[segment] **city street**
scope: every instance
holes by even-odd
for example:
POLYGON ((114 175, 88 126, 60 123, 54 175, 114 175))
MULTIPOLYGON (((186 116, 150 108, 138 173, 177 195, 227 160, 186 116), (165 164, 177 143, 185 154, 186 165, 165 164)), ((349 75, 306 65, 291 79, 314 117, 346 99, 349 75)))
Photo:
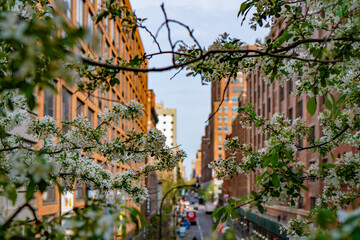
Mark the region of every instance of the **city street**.
POLYGON ((197 212, 197 224, 195 225, 191 225, 190 229, 187 229, 186 234, 186 238, 180 238, 178 235, 177 239, 180 240, 180 239, 193 240, 195 236, 197 240, 212 239, 210 240, 217 239, 221 239, 219 234, 214 232, 210 232, 213 224, 210 217, 211 215, 205 213, 205 206, 203 205, 199 205, 199 209, 197 212))

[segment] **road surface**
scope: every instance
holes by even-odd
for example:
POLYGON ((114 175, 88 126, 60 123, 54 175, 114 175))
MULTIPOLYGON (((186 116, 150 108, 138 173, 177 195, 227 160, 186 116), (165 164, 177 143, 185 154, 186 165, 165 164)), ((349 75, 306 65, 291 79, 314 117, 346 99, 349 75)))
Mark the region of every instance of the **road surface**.
POLYGON ((190 229, 187 229, 185 238, 181 238, 177 235, 177 240, 193 240, 195 236, 197 240, 210 240, 221 239, 220 235, 211 231, 212 226, 213 224, 210 218, 211 214, 205 214, 205 209, 204 205, 199 205, 199 209, 197 212, 197 223, 196 225, 192 225, 191 224, 190 229))

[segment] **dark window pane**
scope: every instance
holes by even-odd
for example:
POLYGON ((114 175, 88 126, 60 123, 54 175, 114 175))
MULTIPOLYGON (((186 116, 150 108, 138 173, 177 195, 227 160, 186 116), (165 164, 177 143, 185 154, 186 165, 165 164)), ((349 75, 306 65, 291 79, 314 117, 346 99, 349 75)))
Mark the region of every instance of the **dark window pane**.
POLYGON ((55 107, 55 95, 52 90, 48 89, 44 89, 44 115, 50 116, 55 118, 55 112, 56 114, 55 107))
POLYGON ((43 204, 51 204, 56 203, 56 190, 55 185, 50 185, 47 189, 42 195, 43 200, 43 204))

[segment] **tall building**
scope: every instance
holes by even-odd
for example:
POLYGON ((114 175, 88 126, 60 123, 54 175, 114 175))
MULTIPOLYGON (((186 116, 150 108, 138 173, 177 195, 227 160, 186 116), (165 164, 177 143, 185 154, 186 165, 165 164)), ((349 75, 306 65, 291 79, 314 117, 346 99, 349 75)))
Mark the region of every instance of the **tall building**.
MULTIPOLYGON (((58 91, 58 95, 47 89, 38 93, 39 101, 37 111, 39 118, 46 115, 51 116, 56 119, 61 127, 61 122, 71 120, 76 116, 82 114, 88 117, 93 127, 96 127, 100 122, 98 114, 106 108, 112 107, 117 102, 124 103, 130 100, 135 100, 143 104, 145 108, 143 117, 135 122, 123 120, 119 127, 113 128, 109 131, 108 140, 120 136, 125 136, 125 130, 132 129, 141 132, 147 131, 149 125, 148 120, 151 115, 151 108, 148 108, 148 82, 146 73, 140 73, 136 75, 133 73, 125 72, 118 75, 120 83, 111 88, 109 92, 105 92, 98 90, 88 93, 77 92, 75 87, 69 85, 60 79, 55 80, 55 85, 58 91)), ((120 20, 114 20, 106 19, 96 24, 92 18, 96 13, 101 5, 99 0, 80 0, 74 1, 66 0, 68 7, 68 11, 66 11, 66 16, 70 24, 84 26, 92 33, 99 37, 100 40, 97 48, 91 48, 88 43, 82 42, 79 50, 79 54, 88 55, 102 59, 107 58, 115 58, 120 57, 128 60, 137 54, 141 55, 145 54, 138 30, 132 36, 122 30, 120 20)), ((62 213, 68 212, 75 207, 81 207, 85 205, 84 198, 90 194, 83 183, 77 183, 75 191, 60 196, 55 186, 49 187, 48 191, 42 194, 36 192, 36 205, 37 213, 40 218, 44 218, 62 213)), ((130 166, 118 164, 113 167, 109 167, 106 163, 106 159, 95 154, 93 157, 95 161, 114 173, 126 171, 130 166)), ((120 3, 131 10, 129 0, 121 0, 120 3)), ((133 206, 132 200, 127 199, 126 202, 128 206, 133 206)), ((119 63, 116 59, 114 63, 119 63)), ((131 167, 140 167, 137 165, 131 167)))
MULTIPOLYGON (((206 154, 208 158, 204 163, 218 160, 225 158, 225 153, 223 143, 227 135, 231 133, 232 129, 232 122, 237 114, 238 104, 240 95, 246 87, 245 78, 246 74, 242 73, 238 73, 236 78, 229 81, 228 79, 223 79, 218 82, 212 82, 211 91, 211 117, 209 123, 210 152, 206 154)), ((214 199, 217 200, 217 199, 221 200, 223 181, 215 179, 210 181, 214 181, 214 199)), ((209 172, 213 171, 204 164, 205 169, 202 170, 208 172, 203 176, 207 176, 211 175, 213 179, 214 174, 209 172)), ((204 185, 208 186, 209 182, 204 185)))
POLYGON ((158 129, 165 135, 166 139, 166 144, 169 148, 173 148, 177 147, 176 134, 176 118, 177 120, 176 113, 176 109, 174 109, 164 108, 163 104, 161 103, 156 103, 156 110, 158 117, 159 120, 156 126, 157 130, 158 129))
MULTIPOLYGON (((156 103, 155 108, 156 108, 156 112, 159 120, 156 126, 156 128, 162 132, 165 135, 166 139, 166 144, 169 148, 173 148, 175 152, 177 149, 178 151, 177 137, 176 139, 177 133, 177 118, 176 109, 163 108, 165 106, 161 103, 156 103)), ((178 167, 175 171, 175 176, 179 175, 181 178, 185 179, 185 173, 183 164, 180 162, 178 167)))
POLYGON ((202 154, 201 150, 198 150, 196 154, 195 165, 195 175, 198 180, 200 180, 201 176, 201 169, 202 161, 201 163, 202 159, 202 154))

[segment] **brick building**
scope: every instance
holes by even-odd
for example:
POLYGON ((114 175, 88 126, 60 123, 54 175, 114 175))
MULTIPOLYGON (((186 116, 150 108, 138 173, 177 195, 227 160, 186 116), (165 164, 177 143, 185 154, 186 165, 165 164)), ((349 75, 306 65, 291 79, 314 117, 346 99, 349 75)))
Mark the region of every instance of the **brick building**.
MULTIPOLYGON (((124 136, 126 130, 131 129, 142 132, 147 131, 149 126, 148 120, 151 116, 151 107, 148 109, 148 88, 147 73, 142 73, 136 74, 127 72, 118 74, 120 83, 111 88, 109 92, 104 92, 100 90, 89 93, 76 92, 75 87, 71 86, 59 79, 55 81, 55 85, 58 91, 58 95, 46 89, 38 94, 39 101, 37 111, 39 117, 46 115, 54 117, 58 122, 61 128, 61 121, 66 121, 71 120, 79 114, 83 114, 89 118, 92 126, 96 127, 99 123, 98 113, 118 102, 124 103, 133 99, 143 104, 145 108, 144 115, 141 119, 134 122, 123 120, 119 127, 114 128, 109 131, 108 140, 120 136, 124 136)), ((121 30, 120 20, 106 19, 96 25, 92 18, 98 10, 101 5, 99 0, 78 0, 76 1, 64 0, 68 7, 66 14, 68 20, 70 24, 83 26, 100 39, 99 44, 97 48, 90 48, 88 43, 82 41, 78 53, 80 54, 93 56, 101 59, 108 58, 115 58, 120 57, 128 60, 136 54, 143 55, 144 51, 138 30, 132 35, 128 34, 121 30)), ((77 182, 76 191, 60 196, 55 186, 50 187, 44 194, 37 193, 36 198, 37 213, 40 218, 44 218, 68 211, 75 207, 82 207, 85 203, 84 197, 90 194, 86 189, 85 185, 77 182)), ((106 160, 100 156, 94 155, 94 160, 98 163, 105 163, 104 166, 114 173, 126 171, 130 166, 118 165, 110 168, 105 164, 106 160)), ((119 2, 131 10, 130 4, 128 0, 122 0, 119 2)), ((127 199, 126 202, 129 206, 133 206, 132 200, 127 199)))

